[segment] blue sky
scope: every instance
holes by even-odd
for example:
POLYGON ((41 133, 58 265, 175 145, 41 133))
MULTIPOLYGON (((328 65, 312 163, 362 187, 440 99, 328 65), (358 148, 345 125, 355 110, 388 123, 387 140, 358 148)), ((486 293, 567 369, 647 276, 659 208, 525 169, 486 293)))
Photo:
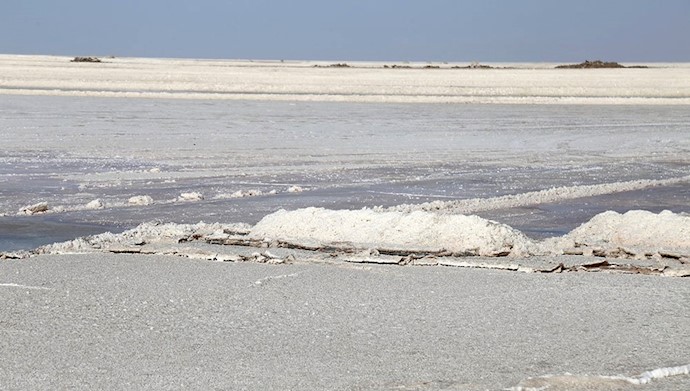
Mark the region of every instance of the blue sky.
POLYGON ((0 53, 35 54, 208 58, 422 61, 579 61, 587 59, 619 61, 690 61, 690 0, 318 0, 4 0, 0 8, 0 53))

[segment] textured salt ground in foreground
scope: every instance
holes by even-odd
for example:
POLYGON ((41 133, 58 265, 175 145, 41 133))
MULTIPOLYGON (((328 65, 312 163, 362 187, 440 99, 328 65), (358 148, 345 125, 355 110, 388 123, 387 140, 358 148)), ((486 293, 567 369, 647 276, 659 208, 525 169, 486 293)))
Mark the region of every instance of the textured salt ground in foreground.
POLYGON ((319 208, 307 208, 294 211, 280 211, 267 216, 253 227, 246 224, 165 224, 147 223, 121 234, 108 233, 41 247, 30 252, 4 253, 5 258, 20 258, 36 254, 53 254, 99 252, 169 254, 206 260, 284 263, 299 262, 334 262, 433 265, 492 268, 530 272, 591 271, 603 270, 673 276, 690 276, 690 216, 665 211, 658 214, 645 211, 631 211, 624 214, 606 211, 564 236, 539 241, 531 239, 509 226, 475 216, 445 215, 419 211, 409 213, 366 210, 336 211, 319 208))
MULTIPOLYGON (((684 279, 596 273, 540 274, 452 268, 417 267, 409 268, 344 263, 336 265, 298 264, 277 265, 233 262, 212 262, 157 255, 92 253, 80 255, 43 255, 24 260, 1 262, 0 298, 7 309, 0 316, 6 338, 2 338, 0 382, 11 389, 62 389, 77 386, 92 389, 173 389, 183 387, 192 389, 333 390, 429 389, 502 390, 551 374, 555 381, 570 372, 570 379, 589 386, 601 376, 619 376, 635 379, 656 368, 673 368, 690 363, 687 329, 687 299, 690 287, 684 279)), ((655 379, 638 386, 628 385, 621 390, 687 391, 690 377, 679 375, 655 379)), ((612 390, 600 383, 594 390, 612 390)))

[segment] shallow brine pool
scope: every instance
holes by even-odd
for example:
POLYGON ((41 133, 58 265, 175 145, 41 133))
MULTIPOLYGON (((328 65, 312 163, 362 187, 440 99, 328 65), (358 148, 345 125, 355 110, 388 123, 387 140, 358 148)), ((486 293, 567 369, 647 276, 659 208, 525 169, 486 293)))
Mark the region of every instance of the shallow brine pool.
POLYGON ((252 224, 276 210, 317 206, 332 209, 408 206, 434 201, 481 200, 468 212, 502 222, 538 238, 564 234, 603 210, 637 210, 690 212, 690 136, 690 113, 682 106, 552 105, 491 105, 224 101, 78 97, 0 96, 2 148, 0 159, 0 251, 29 248, 82 235, 121 230, 152 220, 168 222, 244 222, 252 224), (17 216, 22 208, 42 202, 48 205, 47 213, 17 216), (546 199, 540 192, 556 188, 562 189, 546 199), (512 204, 504 198, 519 195, 522 202, 512 204))

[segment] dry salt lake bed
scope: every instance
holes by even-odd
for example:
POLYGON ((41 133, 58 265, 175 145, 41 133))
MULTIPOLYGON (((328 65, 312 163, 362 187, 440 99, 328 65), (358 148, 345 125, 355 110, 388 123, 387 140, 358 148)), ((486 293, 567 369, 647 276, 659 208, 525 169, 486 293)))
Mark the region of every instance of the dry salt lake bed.
POLYGON ((440 69, 421 69, 427 64, 405 64, 413 69, 391 69, 375 63, 358 63, 348 68, 327 67, 328 63, 126 59, 108 59, 96 64, 78 64, 61 57, 0 56, 0 256, 0 293, 6 309, 0 319, 4 355, 0 383, 3 388, 97 387, 101 388, 414 389, 687 389, 689 368, 690 276, 690 65, 652 63, 648 69, 556 70, 547 64, 512 64, 510 69, 451 69, 452 64, 439 64, 440 69))

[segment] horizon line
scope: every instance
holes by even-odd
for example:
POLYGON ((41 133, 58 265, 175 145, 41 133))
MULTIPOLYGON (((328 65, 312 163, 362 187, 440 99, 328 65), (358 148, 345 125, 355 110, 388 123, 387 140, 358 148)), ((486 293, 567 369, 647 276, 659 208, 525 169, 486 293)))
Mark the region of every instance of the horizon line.
POLYGON ((260 58, 201 57, 183 56, 179 57, 171 56, 150 56, 128 55, 104 54, 66 54, 44 53, 16 53, 0 52, 0 56, 32 56, 55 57, 96 57, 102 59, 128 58, 133 59, 158 59, 181 60, 222 61, 272 62, 278 63, 295 62, 341 62, 346 61, 358 63, 428 63, 432 64, 475 63, 481 64, 492 63, 539 63, 544 64, 569 63, 579 63, 587 61, 593 61, 616 62, 623 64, 638 63, 648 64, 655 63, 673 63, 677 64, 690 63, 690 59, 683 61, 655 60, 619 60, 607 58, 598 58, 594 57, 576 60, 493 60, 479 61, 475 59, 471 60, 450 60, 418 59, 414 60, 410 59, 354 59, 340 58, 336 59, 278 58, 260 58))

